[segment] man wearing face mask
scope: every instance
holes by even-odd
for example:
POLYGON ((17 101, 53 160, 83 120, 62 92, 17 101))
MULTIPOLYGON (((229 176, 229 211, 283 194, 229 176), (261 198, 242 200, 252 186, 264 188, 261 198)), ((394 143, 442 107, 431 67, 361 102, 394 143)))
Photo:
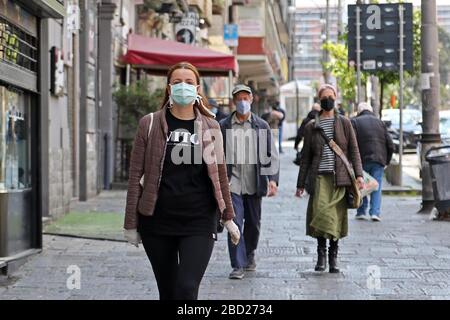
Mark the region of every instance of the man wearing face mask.
POLYGON ((256 270, 255 256, 260 234, 261 207, 262 197, 267 196, 276 196, 279 174, 279 165, 277 148, 273 142, 272 134, 268 123, 250 111, 253 100, 252 90, 246 85, 238 85, 232 90, 233 100, 236 110, 220 122, 223 137, 227 163, 227 172, 230 183, 230 190, 234 209, 236 216, 234 220, 242 235, 237 246, 233 246, 230 240, 228 246, 231 263, 233 269, 229 276, 230 279, 242 279, 245 271, 252 271, 256 270))
POLYGON ((209 100, 208 98, 208 102, 210 109, 210 110, 214 115, 215 113, 215 119, 218 123, 219 122, 227 116, 225 113, 221 111, 217 102, 215 99, 210 98, 209 100))

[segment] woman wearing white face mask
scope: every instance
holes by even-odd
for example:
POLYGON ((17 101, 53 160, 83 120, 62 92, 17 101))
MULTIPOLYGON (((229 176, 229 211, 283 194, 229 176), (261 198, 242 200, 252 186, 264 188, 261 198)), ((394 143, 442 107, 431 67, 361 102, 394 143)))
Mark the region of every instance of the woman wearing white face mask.
POLYGON ((229 189, 221 134, 214 135, 215 142, 207 134, 213 129, 219 131, 219 126, 206 106, 206 100, 199 92, 200 77, 195 67, 188 63, 179 63, 171 68, 168 73, 166 93, 161 110, 143 117, 140 121, 131 156, 125 222, 125 235, 129 242, 137 246, 141 237, 155 275, 161 299, 194 300, 198 298, 199 286, 209 261, 217 235, 217 224, 220 217, 229 232, 233 242, 238 243, 240 235, 239 230, 233 222, 234 213, 229 189))

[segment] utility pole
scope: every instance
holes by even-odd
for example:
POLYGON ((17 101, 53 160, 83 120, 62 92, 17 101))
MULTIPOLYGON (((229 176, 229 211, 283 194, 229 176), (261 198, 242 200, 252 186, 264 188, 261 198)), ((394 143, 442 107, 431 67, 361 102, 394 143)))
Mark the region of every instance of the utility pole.
MULTIPOLYGON (((370 78, 372 91, 371 94, 371 106, 373 107, 373 111, 376 117, 380 119, 380 101, 378 92, 379 86, 379 80, 377 76, 371 74, 370 78)), ((369 3, 374 3, 374 1, 370 0, 369 3)))
POLYGON ((371 98, 371 106, 373 107, 373 111, 374 115, 378 118, 380 118, 380 103, 378 91, 379 84, 379 80, 377 76, 373 75, 371 75, 371 85, 372 89, 371 98))
POLYGON ((338 13, 338 42, 341 36, 342 36, 344 32, 343 27, 343 23, 342 18, 343 20, 342 13, 342 0, 338 0, 338 9, 337 7, 338 13))
POLYGON ((401 3, 399 6, 399 34, 399 60, 400 64, 399 69, 400 69, 399 76, 399 87, 400 85, 399 92, 399 169, 400 167, 399 174, 399 181, 400 187, 403 183, 403 150, 403 100, 404 72, 404 8, 401 3))
MULTIPOLYGON (((362 94, 361 73, 361 9, 358 5, 356 8, 356 57, 357 59, 356 64, 357 70, 356 74, 357 78, 357 88, 356 107, 361 101, 362 103, 362 94)), ((359 6, 361 3, 359 0, 357 3, 359 6)), ((351 113, 352 115, 354 111, 352 107, 351 113)))
POLYGON ((291 74, 290 81, 293 81, 295 85, 296 99, 295 105, 296 107, 296 127, 300 126, 299 99, 299 91, 297 79, 295 75, 295 71, 296 69, 295 64, 296 52, 298 48, 297 38, 296 31, 296 8, 294 0, 289 9, 289 30, 292 36, 290 45, 291 51, 290 49, 291 61, 291 74))
MULTIPOLYGON (((325 43, 328 43, 329 39, 329 30, 330 24, 329 17, 330 5, 329 0, 327 0, 326 3, 326 19, 325 28, 326 28, 325 32, 326 36, 325 39, 325 43)), ((325 71, 325 83, 329 83, 330 81, 330 74, 328 70, 328 68, 326 68, 325 71)), ((329 61, 329 54, 328 50, 325 50, 325 63, 328 63, 329 61)))
POLYGON ((296 32, 295 11, 296 13, 295 0, 293 6, 291 2, 291 4, 288 9, 288 17, 289 39, 290 37, 289 46, 289 81, 293 81, 295 78, 294 72, 295 68, 295 60, 296 38, 296 32))
POLYGON ((422 54, 421 59, 421 70, 423 83, 422 92, 422 111, 423 121, 422 125, 423 131, 421 139, 421 163, 422 193, 422 206, 419 213, 430 213, 434 205, 434 198, 429 166, 424 157, 427 151, 432 147, 440 144, 441 139, 439 132, 439 108, 440 104, 439 89, 440 82, 438 48, 438 40, 436 0, 421 0, 421 24, 421 50, 422 54))

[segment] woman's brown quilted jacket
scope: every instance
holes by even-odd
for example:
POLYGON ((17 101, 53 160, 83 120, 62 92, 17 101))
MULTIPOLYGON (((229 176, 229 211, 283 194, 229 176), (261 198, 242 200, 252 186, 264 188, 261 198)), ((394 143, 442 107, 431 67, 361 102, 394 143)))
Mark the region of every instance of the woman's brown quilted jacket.
MULTIPOLYGON (((297 188, 306 188, 308 193, 313 194, 315 185, 315 181, 318 174, 318 170, 322 156, 323 147, 326 142, 319 130, 319 116, 316 114, 316 119, 308 123, 305 128, 304 143, 302 151, 302 156, 297 183, 297 188)), ((334 140, 342 149, 354 170, 356 177, 363 177, 363 170, 359 152, 358 144, 350 120, 335 113, 334 132, 334 140)), ((339 187, 351 186, 351 179, 343 162, 338 156, 335 156, 335 185, 339 187)))
MULTIPOLYGON (((135 138, 130 161, 129 176, 124 228, 128 230, 137 228, 138 214, 149 216, 153 214, 158 195, 165 154, 168 128, 165 116, 167 108, 154 112, 152 128, 149 134, 150 115, 145 115, 139 122, 139 126, 135 138), (144 187, 140 187, 140 179, 144 174, 144 187)), ((219 125, 214 119, 206 117, 194 108, 196 114, 195 127, 198 128, 200 145, 202 146, 203 158, 207 165, 208 174, 211 180, 220 215, 223 220, 230 220, 235 216, 231 200, 225 162, 222 136, 219 125), (204 156, 208 157, 207 162, 204 156)))

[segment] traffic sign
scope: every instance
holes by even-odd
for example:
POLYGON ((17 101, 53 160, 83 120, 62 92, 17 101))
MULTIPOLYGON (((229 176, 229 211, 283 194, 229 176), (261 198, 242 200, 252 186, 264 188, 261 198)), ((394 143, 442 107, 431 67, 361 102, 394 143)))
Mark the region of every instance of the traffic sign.
POLYGON ((224 27, 224 43, 228 46, 233 47, 237 47, 238 45, 238 25, 236 24, 225 24, 224 27))
MULTIPOLYGON (((399 71, 400 55, 400 25, 399 12, 400 4, 370 4, 366 5, 348 5, 348 59, 350 65, 355 65, 357 60, 357 8, 360 8, 360 37, 361 71, 373 72, 381 70, 394 71, 399 71)), ((411 3, 401 3, 404 9, 403 16, 403 44, 404 70, 413 71, 413 9, 411 3)))
POLYGON ((175 29, 176 39, 178 42, 182 42, 188 44, 195 44, 196 40, 196 30, 198 26, 199 20, 197 12, 188 12, 183 15, 183 17, 180 22, 181 23, 176 24, 175 29))

